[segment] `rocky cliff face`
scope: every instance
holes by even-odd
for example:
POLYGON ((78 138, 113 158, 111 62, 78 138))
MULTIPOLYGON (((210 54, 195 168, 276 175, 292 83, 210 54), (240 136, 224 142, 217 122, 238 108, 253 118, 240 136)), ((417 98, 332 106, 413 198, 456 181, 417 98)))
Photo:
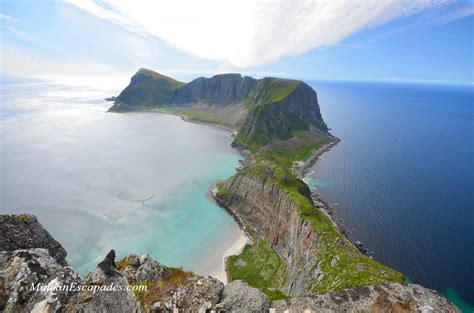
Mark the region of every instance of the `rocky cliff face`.
POLYGON ((220 204, 229 210, 253 237, 265 239, 286 263, 285 285, 281 286, 281 291, 292 296, 313 295, 317 293, 347 288, 359 285, 365 285, 390 281, 403 282, 403 275, 374 261, 361 253, 343 236, 322 209, 314 207, 309 188, 301 181, 283 168, 269 161, 254 161, 255 164, 249 164, 230 179, 219 184, 215 197, 220 204))
MULTIPOLYGON (((311 284, 311 280, 318 279, 318 273, 312 270, 317 268, 318 261, 315 257, 318 243, 318 235, 313 231, 311 223, 302 219, 299 215, 299 205, 293 198, 289 197, 285 191, 269 180, 259 178, 248 174, 237 174, 225 183, 225 188, 228 194, 217 193, 216 198, 220 204, 229 210, 252 235, 266 239, 270 245, 288 264, 286 286, 283 286, 282 291, 290 295, 297 296, 309 293, 308 288, 311 284)), ((270 176, 273 169, 269 168, 270 176)))
POLYGON ((201 101, 211 104, 218 104, 222 105, 239 103, 245 101, 257 82, 257 80, 248 76, 243 77, 239 74, 223 74, 207 78, 201 77, 194 80, 177 90, 173 99, 172 104, 177 105, 185 105, 190 106, 201 101))
POLYGON ((312 126, 322 131, 327 131, 327 127, 323 120, 321 115, 316 93, 312 88, 305 83, 301 82, 297 82, 294 89, 286 96, 273 102, 266 103, 256 106, 251 109, 247 118, 242 126, 234 143, 238 145, 242 145, 246 147, 261 146, 268 144, 275 140, 286 140, 291 138, 299 131, 309 131, 312 126))
MULTIPOLYGON (((435 292, 417 285, 388 284, 364 286, 328 293, 271 302, 263 292, 242 281, 233 281, 226 285, 211 277, 203 277, 175 268, 166 267, 155 261, 147 254, 141 256, 130 255, 115 263, 115 253, 112 249, 95 270, 83 279, 70 267, 60 264, 45 247, 50 247, 49 241, 44 241, 39 247, 14 250, 9 250, 12 243, 21 243, 29 239, 19 236, 5 245, 0 245, 0 310, 7 312, 172 312, 358 312, 459 312, 450 302, 435 292), (32 284, 37 287, 40 283, 47 288, 37 290, 31 289, 32 284), (77 286, 70 289, 61 289, 60 286, 77 286)), ((18 234, 28 234, 30 225, 34 225, 40 237, 45 237, 47 233, 37 221, 34 216, 0 216, 3 221, 9 221, 8 229, 18 234), (23 219, 27 219, 33 223, 25 223, 23 219)), ((0 224, 0 230, 5 231, 4 224, 0 224)))

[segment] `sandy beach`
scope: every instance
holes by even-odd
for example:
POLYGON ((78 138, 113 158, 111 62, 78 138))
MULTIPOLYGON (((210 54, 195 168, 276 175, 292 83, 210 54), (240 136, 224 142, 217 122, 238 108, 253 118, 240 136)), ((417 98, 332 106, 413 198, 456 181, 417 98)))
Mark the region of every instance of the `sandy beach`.
MULTIPOLYGON (((233 255, 239 254, 247 243, 248 243, 249 239, 244 233, 243 231, 239 229, 229 237, 229 243, 224 250, 218 249, 214 249, 212 253, 208 257, 208 262, 204 264, 200 268, 196 270, 196 273, 202 275, 208 275, 218 279, 224 283, 227 283, 227 277, 225 269, 225 261, 226 257, 233 255)), ((224 245, 219 245, 220 248, 224 245)))

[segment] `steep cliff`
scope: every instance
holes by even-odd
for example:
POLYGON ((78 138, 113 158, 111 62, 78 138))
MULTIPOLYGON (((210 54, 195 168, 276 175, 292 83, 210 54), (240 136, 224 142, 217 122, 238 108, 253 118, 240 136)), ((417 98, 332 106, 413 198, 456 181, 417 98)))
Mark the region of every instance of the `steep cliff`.
MULTIPOLYGON (((403 282, 403 275, 374 261, 361 253, 341 234, 323 210, 315 208, 308 187, 286 168, 268 160, 253 161, 231 178, 219 184, 215 197, 219 203, 230 211, 253 237, 265 239, 287 265, 282 285, 274 287, 291 296, 309 295, 321 292, 348 288, 353 286, 387 282, 388 281, 403 282)), ((239 262, 239 258, 234 258, 232 262, 239 262)))

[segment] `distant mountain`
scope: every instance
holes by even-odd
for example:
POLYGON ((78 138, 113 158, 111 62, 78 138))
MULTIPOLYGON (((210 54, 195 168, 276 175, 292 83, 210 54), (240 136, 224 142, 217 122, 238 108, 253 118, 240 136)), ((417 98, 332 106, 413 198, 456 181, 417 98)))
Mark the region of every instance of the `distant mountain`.
POLYGON ((228 126, 240 131, 233 144, 254 150, 273 142, 284 141, 302 134, 303 132, 320 135, 327 131, 327 127, 321 116, 316 93, 311 87, 302 81, 267 77, 262 79, 257 79, 247 76, 243 77, 239 74, 222 74, 208 78, 200 77, 186 84, 142 67, 132 78, 130 83, 115 100, 115 105, 108 111, 121 112, 136 110, 158 110, 169 111, 187 116, 192 119, 228 126))

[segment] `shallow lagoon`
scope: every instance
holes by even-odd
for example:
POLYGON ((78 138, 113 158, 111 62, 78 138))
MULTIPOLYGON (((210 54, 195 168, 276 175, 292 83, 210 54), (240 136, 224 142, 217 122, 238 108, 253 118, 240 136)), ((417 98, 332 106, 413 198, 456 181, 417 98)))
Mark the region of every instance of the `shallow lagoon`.
POLYGON ((148 252, 156 259, 167 265, 184 267, 202 274, 214 274, 217 268, 222 268, 222 253, 241 236, 238 225, 226 211, 215 205, 208 195, 209 188, 219 179, 227 178, 234 173, 241 157, 230 145, 232 138, 230 133, 213 127, 188 123, 175 116, 147 113, 116 114, 105 112, 110 105, 101 99, 114 93, 108 90, 95 90, 35 82, 2 84, 1 129, 1 188, 0 194, 2 213, 28 213, 37 215, 40 221, 67 250, 69 263, 82 274, 92 271, 110 249, 115 249, 119 257, 132 253, 140 254, 148 252))

